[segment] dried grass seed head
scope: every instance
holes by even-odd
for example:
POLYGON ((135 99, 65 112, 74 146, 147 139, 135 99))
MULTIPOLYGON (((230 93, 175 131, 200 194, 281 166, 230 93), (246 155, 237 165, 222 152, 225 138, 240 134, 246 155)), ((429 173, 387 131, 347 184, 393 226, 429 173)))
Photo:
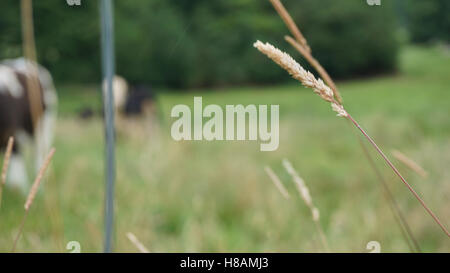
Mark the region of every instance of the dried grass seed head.
POLYGON ((305 86, 313 89, 313 91, 326 101, 331 103, 332 109, 338 113, 338 116, 347 116, 347 114, 343 107, 334 97, 333 91, 320 79, 316 79, 314 75, 310 72, 306 70, 298 63, 288 54, 276 48, 272 45, 268 43, 263 43, 260 41, 254 42, 254 47, 267 56, 284 69, 295 79, 301 82, 305 86))

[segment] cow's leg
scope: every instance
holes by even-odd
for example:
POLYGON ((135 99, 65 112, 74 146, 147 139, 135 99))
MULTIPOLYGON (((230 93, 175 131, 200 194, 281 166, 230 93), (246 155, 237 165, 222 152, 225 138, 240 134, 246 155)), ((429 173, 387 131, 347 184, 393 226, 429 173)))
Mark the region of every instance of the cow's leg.
POLYGON ((14 188, 16 188, 25 194, 28 190, 28 177, 26 169, 25 161, 23 155, 20 153, 13 153, 11 156, 7 179, 8 180, 7 185, 9 185, 14 188))

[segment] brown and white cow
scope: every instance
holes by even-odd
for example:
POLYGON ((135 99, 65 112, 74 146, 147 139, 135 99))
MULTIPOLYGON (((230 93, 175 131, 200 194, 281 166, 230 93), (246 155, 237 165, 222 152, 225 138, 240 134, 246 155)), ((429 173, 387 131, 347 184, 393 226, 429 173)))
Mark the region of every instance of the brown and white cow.
POLYGON ((28 189, 28 180, 27 169, 23 154, 23 147, 26 143, 34 145, 35 161, 35 170, 37 171, 50 147, 53 135, 53 128, 56 117, 57 97, 52 78, 50 74, 46 69, 23 58, 6 60, 0 63, 0 149, 5 149, 9 136, 15 136, 15 141, 8 174, 8 184, 24 191, 28 189), (30 91, 26 80, 37 76, 31 71, 36 71, 36 66, 38 73, 38 87, 33 91, 38 91, 40 95, 38 96, 42 111, 39 112, 39 116, 35 118, 37 124, 33 125, 33 119, 31 115, 29 96, 30 91))

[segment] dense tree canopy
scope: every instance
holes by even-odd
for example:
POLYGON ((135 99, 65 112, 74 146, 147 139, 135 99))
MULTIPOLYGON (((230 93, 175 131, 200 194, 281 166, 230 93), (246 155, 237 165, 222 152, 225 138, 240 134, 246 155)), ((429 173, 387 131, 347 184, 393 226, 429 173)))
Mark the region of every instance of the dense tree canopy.
POLYGON ((429 0, 425 1, 407 0, 398 0, 400 5, 404 8, 406 15, 406 25, 410 32, 411 40, 414 42, 429 42, 435 40, 440 40, 449 43, 450 41, 450 1, 446 0, 429 0))
MULTIPOLYGON (((115 39, 117 72, 133 82, 144 82, 159 86, 178 88, 285 81, 288 76, 253 49, 252 44, 256 40, 268 41, 299 58, 298 54, 290 48, 282 37, 289 33, 268 0, 145 0, 121 1, 115 0, 115 39)), ((306 36, 316 57, 329 71, 333 77, 349 77, 391 71, 395 68, 398 48, 395 9, 391 2, 383 1, 381 7, 373 7, 360 0, 337 1, 333 0, 283 0, 286 6, 306 36)), ((46 1, 34 1, 35 30, 39 61, 49 68, 58 82, 98 82, 100 77, 100 51, 98 1, 82 0, 80 6, 68 6, 66 1, 50 0, 46 1)), ((20 0, 3 0, 0 19, 0 58, 21 56, 20 0)), ((414 37, 423 37, 417 33, 414 37)))

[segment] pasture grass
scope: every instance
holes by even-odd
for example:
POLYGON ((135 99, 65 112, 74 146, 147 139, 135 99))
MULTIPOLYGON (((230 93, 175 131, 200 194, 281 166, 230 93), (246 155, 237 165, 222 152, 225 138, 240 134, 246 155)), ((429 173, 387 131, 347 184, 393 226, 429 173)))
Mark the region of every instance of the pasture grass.
MULTIPOLYGON (((215 90, 191 90, 181 93, 161 93, 158 97, 158 117, 154 120, 136 120, 122 125, 117 134, 117 169, 115 250, 121 252, 138 252, 125 234, 132 231, 151 252, 219 251, 254 252, 308 252, 323 251, 308 209, 298 195, 289 175, 283 168, 281 160, 286 157, 307 183, 315 204, 321 212, 320 221, 332 251, 365 251, 366 243, 375 240, 380 242, 382 252, 409 251, 399 229, 382 195, 382 191, 347 122, 335 116, 328 104, 320 100, 309 90, 292 80, 290 84, 275 86, 230 88, 215 90), (259 152, 259 142, 175 142, 170 138, 171 108, 180 103, 192 105, 194 95, 203 95, 203 104, 280 104, 280 146, 276 152, 259 152), (266 165, 270 166, 280 178, 293 198, 285 200, 263 170, 266 165)), ((344 99, 345 108, 355 117, 391 158, 390 151, 397 149, 418 162, 430 175, 424 179, 394 160, 402 173, 446 225, 450 225, 450 167, 450 56, 441 48, 406 47, 402 52, 397 74, 337 83, 344 99)), ((60 112, 55 141, 56 153, 43 192, 36 197, 16 251, 33 252, 67 252, 65 246, 70 241, 80 241, 82 253, 102 251, 103 231, 103 127, 101 118, 82 120, 77 117, 77 112, 85 106, 102 108, 97 86, 59 86, 60 112)), ((423 251, 450 252, 450 241, 386 165, 373 153, 423 251)), ((21 220, 25 197, 6 188, 0 213, 0 251, 9 251, 21 220)), ((280 69, 268 60, 267 65, 280 69)))

